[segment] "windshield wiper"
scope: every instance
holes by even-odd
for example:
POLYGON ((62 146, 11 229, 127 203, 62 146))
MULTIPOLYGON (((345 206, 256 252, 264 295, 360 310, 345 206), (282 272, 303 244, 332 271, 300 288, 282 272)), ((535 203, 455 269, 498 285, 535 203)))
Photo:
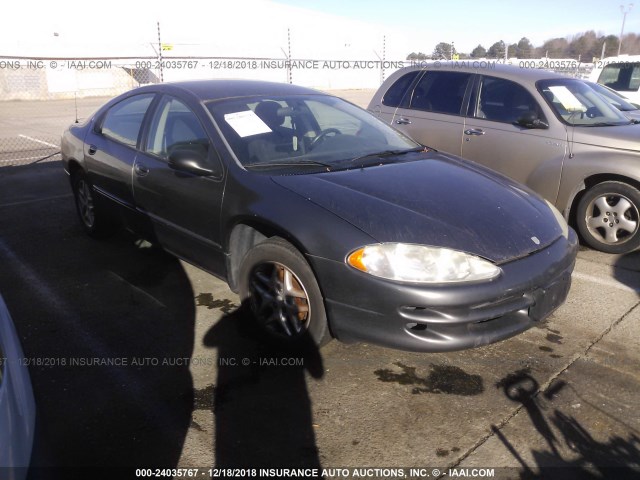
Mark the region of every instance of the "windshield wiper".
POLYGON ((428 147, 421 147, 423 146, 409 149, 397 150, 386 150, 378 152, 362 155, 349 160, 349 163, 355 163, 359 161, 371 158, 382 158, 386 157, 403 155, 408 153, 419 152, 424 152, 428 151, 428 147))
POLYGON ((581 124, 575 125, 578 126, 595 127, 616 126, 628 125, 633 123, 633 121, 628 122, 630 123, 619 123, 603 122, 599 122, 591 124, 585 124, 579 125, 581 124))
POLYGON ((272 161, 248 163, 243 166, 246 168, 267 168, 278 167, 301 166, 318 166, 327 168, 327 170, 331 169, 332 165, 325 163, 312 160, 297 160, 289 161, 277 160, 272 161))

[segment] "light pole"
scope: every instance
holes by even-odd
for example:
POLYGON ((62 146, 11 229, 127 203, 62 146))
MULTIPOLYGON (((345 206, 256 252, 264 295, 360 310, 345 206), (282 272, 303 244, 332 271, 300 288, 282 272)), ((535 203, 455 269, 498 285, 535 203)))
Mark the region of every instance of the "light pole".
POLYGON ((623 5, 620 5, 620 9, 622 14, 623 14, 623 18, 620 36, 619 40, 618 55, 619 56, 620 56, 622 41, 623 34, 626 17, 633 7, 633 3, 629 3, 631 4, 628 4, 628 8, 625 12, 625 9, 623 5))

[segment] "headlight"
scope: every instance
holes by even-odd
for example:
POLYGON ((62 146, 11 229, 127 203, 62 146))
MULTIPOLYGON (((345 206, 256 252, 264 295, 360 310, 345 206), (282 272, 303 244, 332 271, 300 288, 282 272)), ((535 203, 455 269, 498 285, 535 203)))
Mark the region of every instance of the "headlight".
POLYGON ((568 238, 568 225, 566 221, 561 213, 553 204, 546 200, 545 201, 547 205, 548 205, 555 217, 558 223, 562 230, 562 233, 565 238, 568 238))
POLYGON ((456 250, 412 244, 394 243, 369 245, 356 250, 347 257, 347 263, 354 268, 378 277, 403 282, 426 283, 449 283, 483 281, 495 278, 501 274, 500 268, 489 262, 478 257, 456 250))

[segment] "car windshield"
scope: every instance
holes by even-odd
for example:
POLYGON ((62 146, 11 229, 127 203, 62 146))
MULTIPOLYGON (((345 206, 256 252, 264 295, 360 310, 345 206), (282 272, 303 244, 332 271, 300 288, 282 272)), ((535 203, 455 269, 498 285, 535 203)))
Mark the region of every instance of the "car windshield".
POLYGON ((604 98, 584 82, 576 79, 551 79, 537 82, 537 86, 558 117, 568 124, 576 126, 605 126, 626 125, 631 121, 623 115, 604 98))
POLYGON ((631 111, 638 110, 638 108, 627 100, 622 96, 613 90, 609 89, 609 88, 599 84, 598 83, 588 82, 588 85, 598 93, 602 95, 616 108, 621 111, 631 111))
POLYGON ((249 169, 263 170, 292 167, 311 170, 319 168, 326 170, 348 168, 363 158, 380 154, 380 161, 398 161, 398 155, 418 149, 419 145, 365 111, 339 98, 325 95, 290 95, 235 98, 209 102, 208 107, 226 139, 242 165, 249 169))

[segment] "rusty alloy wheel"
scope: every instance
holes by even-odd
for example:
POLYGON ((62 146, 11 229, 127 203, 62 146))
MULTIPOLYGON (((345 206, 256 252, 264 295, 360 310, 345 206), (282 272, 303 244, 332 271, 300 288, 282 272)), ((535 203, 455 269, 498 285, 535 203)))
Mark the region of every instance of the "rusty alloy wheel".
POLYGON ((323 298, 318 282, 313 271, 300 251, 290 243, 279 237, 272 237, 261 242, 251 248, 244 258, 238 272, 240 298, 247 303, 259 325, 273 338, 292 344, 298 343, 305 344, 309 339, 319 347, 331 339, 323 298))
POLYGON ((251 307, 256 317, 264 326, 275 334, 291 337, 301 334, 308 327, 311 312, 308 295, 304 286, 294 272, 278 262, 266 262, 258 265, 254 268, 250 278, 250 291, 251 307))

